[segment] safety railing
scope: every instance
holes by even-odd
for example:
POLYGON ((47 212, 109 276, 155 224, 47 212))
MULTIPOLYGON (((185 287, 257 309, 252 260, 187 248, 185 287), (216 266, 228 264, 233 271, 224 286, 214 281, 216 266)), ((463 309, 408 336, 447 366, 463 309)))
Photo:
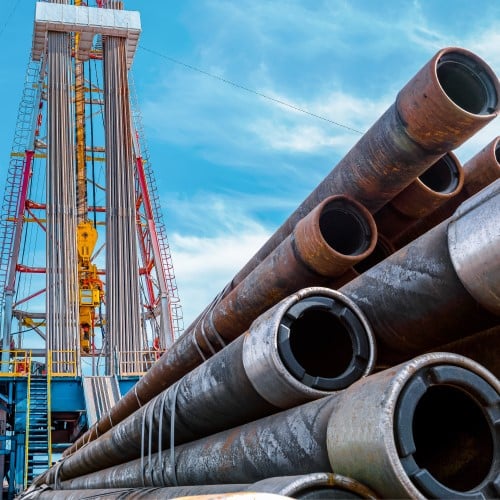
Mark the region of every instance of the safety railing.
POLYGON ((31 371, 28 363, 27 378, 27 388, 26 411, 25 439, 25 454, 24 459, 25 463, 24 470, 24 484, 25 489, 28 485, 29 461, 29 449, 30 419, 31 397, 31 371))
POLYGON ((74 377, 78 375, 78 350, 53 350, 49 351, 48 360, 48 374, 52 377, 74 377))
POLYGON ((0 377, 27 377, 30 371, 31 361, 30 351, 24 350, 8 350, 6 351, 0 351, 0 355, 6 352, 8 353, 8 359, 3 360, 3 355, 0 361, 0 377))
POLYGON ((48 466, 50 467, 52 463, 52 417, 51 412, 52 414, 51 391, 51 382, 52 372, 50 368, 47 372, 47 414, 48 446, 48 466))
POLYGON ((118 353, 119 376, 140 376, 149 370, 162 353, 160 351, 150 350, 145 350, 143 351, 123 351, 118 353))

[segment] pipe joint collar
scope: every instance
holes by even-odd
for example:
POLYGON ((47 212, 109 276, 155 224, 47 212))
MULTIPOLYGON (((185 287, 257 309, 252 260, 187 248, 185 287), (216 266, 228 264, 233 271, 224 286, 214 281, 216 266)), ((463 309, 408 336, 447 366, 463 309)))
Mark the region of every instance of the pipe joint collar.
POLYGON ((293 294, 262 315, 253 323, 244 339, 243 350, 243 363, 247 375, 255 390, 270 403, 280 408, 286 408, 325 396, 333 391, 341 390, 372 371, 375 359, 375 345, 371 329, 362 312, 352 301, 339 292, 321 287, 310 287, 293 294))
POLYGON ((464 286, 476 301, 494 314, 500 315, 500 260, 499 256, 500 240, 500 178, 462 204, 451 219, 447 229, 449 253, 456 273, 464 286))

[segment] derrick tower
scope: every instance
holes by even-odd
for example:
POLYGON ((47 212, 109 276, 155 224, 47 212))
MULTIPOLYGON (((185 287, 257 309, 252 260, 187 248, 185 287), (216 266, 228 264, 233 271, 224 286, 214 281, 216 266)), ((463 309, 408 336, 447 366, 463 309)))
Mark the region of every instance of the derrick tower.
POLYGON ((121 10, 121 2, 97 2, 97 7, 86 7, 76 0, 74 5, 62 1, 36 4, 33 45, 10 163, 3 209, 1 243, 1 300, 3 312, 3 345, 23 349, 34 349, 37 354, 51 350, 61 372, 75 369, 81 373, 80 357, 92 359, 94 373, 117 374, 142 371, 142 360, 134 354, 148 348, 156 337, 155 347, 167 348, 182 329, 182 318, 168 243, 153 174, 143 142, 141 120, 131 97, 133 93, 128 77, 140 32, 139 13, 121 10))
MULTIPOLYGON (((34 397, 33 377, 42 376, 48 402, 45 440, 38 472, 50 463, 54 437, 54 418, 69 431, 60 440, 61 448, 95 420, 126 390, 122 387, 102 389, 98 377, 136 381, 182 332, 182 315, 168 241, 152 167, 144 141, 142 124, 129 74, 141 30, 139 12, 125 11, 121 2, 97 0, 93 6, 79 0, 53 0, 49 2, 36 2, 32 49, 16 126, 3 201, 0 234, 0 298, 2 338, 1 389, 14 408, 25 399, 24 417, 28 422, 34 397), (69 406, 57 403, 57 380, 71 381, 69 406), (84 397, 80 394, 86 377, 94 380, 84 397), (96 402, 108 398, 107 406, 96 402)), ((36 474, 35 448, 26 423, 26 437, 0 446, 18 454, 12 458, 17 488, 36 474)), ((21 415, 0 408, 0 420, 6 421, 13 437, 21 415)))

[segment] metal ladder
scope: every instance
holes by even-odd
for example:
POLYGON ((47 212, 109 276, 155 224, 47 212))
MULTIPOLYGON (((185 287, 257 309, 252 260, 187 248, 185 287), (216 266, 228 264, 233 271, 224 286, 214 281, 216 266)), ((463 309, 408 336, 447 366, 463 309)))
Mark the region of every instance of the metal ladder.
POLYGON ((30 61, 27 70, 24 90, 18 112, 16 127, 12 148, 10 164, 7 173, 5 190, 0 221, 0 308, 3 308, 5 287, 9 266, 17 263, 10 263, 12 252, 13 239, 18 208, 18 203, 23 177, 23 170, 25 163, 25 150, 32 148, 33 135, 35 124, 37 108, 40 92, 39 86, 40 72, 40 63, 30 61))
POLYGON ((151 164, 142 122, 142 117, 140 113, 135 90, 135 86, 131 72, 129 76, 130 98, 130 102, 134 128, 136 129, 144 161, 144 170, 147 181, 150 199, 154 215, 154 219, 160 252, 162 265, 165 277, 169 295, 170 307, 174 339, 175 341, 182 333, 184 328, 182 308, 178 291, 167 233, 154 173, 151 164))
POLYGON ((28 375, 28 410, 26 428, 26 435, 27 437, 25 451, 26 455, 25 460, 26 467, 25 474, 26 481, 28 486, 32 482, 34 478, 45 471, 49 468, 51 459, 50 444, 50 425, 49 410, 50 390, 47 376, 43 375, 28 375))

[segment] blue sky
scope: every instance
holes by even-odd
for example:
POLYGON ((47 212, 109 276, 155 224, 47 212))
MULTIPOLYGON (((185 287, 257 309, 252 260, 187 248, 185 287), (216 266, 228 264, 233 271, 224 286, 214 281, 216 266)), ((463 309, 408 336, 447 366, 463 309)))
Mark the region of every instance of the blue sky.
MULTIPOLYGON (((360 134, 277 104, 167 60, 174 59, 360 131, 365 131, 394 100, 401 87, 443 46, 462 46, 481 56, 500 74, 500 2, 493 0, 350 1, 330 0, 202 0, 166 1, 125 0, 125 8, 140 11, 143 29, 133 68, 133 72, 151 158, 156 176, 187 325, 343 156, 359 138, 360 134)), ((31 42, 34 0, 0 0, 0 86, 3 95, 0 128, 0 150, 3 174, 6 170, 31 42)), ((495 121, 456 151, 463 163, 500 133, 500 120, 495 121)))

